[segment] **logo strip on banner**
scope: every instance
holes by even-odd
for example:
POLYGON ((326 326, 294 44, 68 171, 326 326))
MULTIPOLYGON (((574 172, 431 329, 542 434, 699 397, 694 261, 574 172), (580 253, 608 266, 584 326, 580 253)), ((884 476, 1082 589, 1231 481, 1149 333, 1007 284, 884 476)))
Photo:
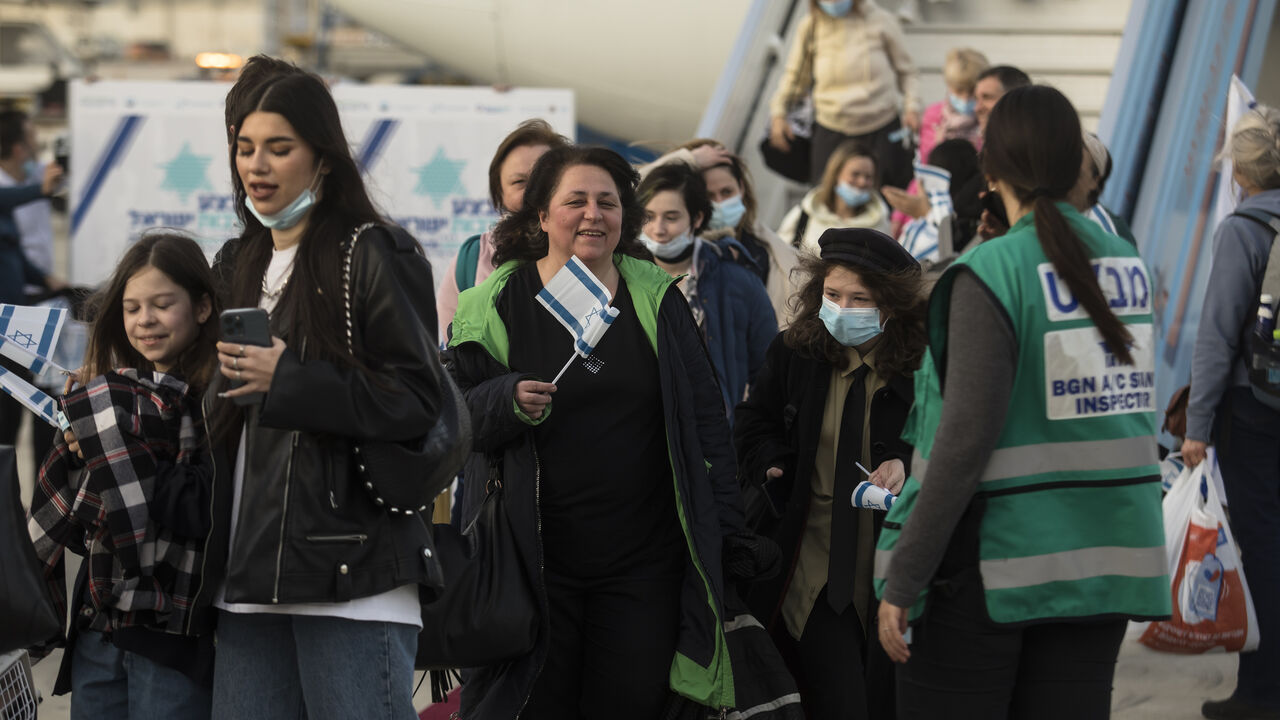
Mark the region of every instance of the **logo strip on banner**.
POLYGON ((121 118, 111 137, 111 141, 107 145, 104 152, 99 158, 89 178, 82 196, 72 215, 71 232, 75 234, 103 186, 112 169, 123 159, 128 145, 135 135, 143 120, 142 115, 126 115, 121 118))
POLYGON ((358 163, 362 174, 367 174, 378 158, 399 125, 400 121, 393 119, 383 119, 374 122, 362 143, 358 158, 358 163))

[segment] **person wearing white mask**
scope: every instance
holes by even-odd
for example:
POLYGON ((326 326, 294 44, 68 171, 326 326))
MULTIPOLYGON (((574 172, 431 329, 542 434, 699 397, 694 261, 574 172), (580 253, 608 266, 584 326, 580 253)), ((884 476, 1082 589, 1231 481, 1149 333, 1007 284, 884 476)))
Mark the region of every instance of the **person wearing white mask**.
POLYGON ((676 161, 683 162, 702 173, 712 207, 711 218, 703 239, 714 240, 728 236, 736 239, 748 252, 737 260, 758 276, 765 285, 780 328, 785 327, 792 317, 788 304, 796 289, 791 280, 791 275, 797 261, 797 252, 760 220, 757 214, 757 203, 749 173, 743 160, 729 151, 718 141, 706 137, 689 141, 640 169, 642 177, 654 168, 676 161))
POLYGON ((713 213, 702 176, 684 163, 672 163, 652 170, 636 190, 644 215, 640 240, 654 256, 657 265, 674 277, 683 277, 679 286, 689 302, 695 320, 702 333, 720 382, 726 412, 732 422, 733 407, 746 396, 747 389, 763 362, 765 349, 778 330, 772 306, 759 278, 734 260, 734 253, 745 256, 748 250, 730 236, 707 242, 700 237, 713 213))
POLYGON ((888 234, 890 230, 890 210, 879 193, 878 168, 875 158, 867 147, 855 141, 847 141, 839 146, 829 159, 820 183, 785 215, 777 234, 798 249, 811 255, 818 255, 818 240, 827 229, 857 227, 870 228, 888 234))
POLYGON ((773 579, 754 583, 747 598, 750 609, 770 632, 798 683, 807 718, 894 718, 894 668, 875 637, 876 604, 871 590, 874 545, 884 514, 851 506, 852 490, 863 478, 896 494, 910 469, 912 448, 900 439, 914 396, 912 377, 925 348, 923 279, 919 263, 891 237, 870 229, 830 229, 820 239, 821 256, 802 259, 800 270, 806 280, 798 296, 798 314, 792 325, 773 340, 748 400, 738 407, 735 438, 749 527, 777 542, 792 565, 773 579))
POLYGON ((342 128, 336 104, 322 79, 282 61, 259 55, 248 62, 225 100, 232 192, 243 230, 220 248, 213 267, 228 307, 266 309, 272 336, 270 346, 219 342, 219 370, 205 400, 212 458, 211 517, 203 581, 191 600, 197 608, 218 608, 212 717, 223 719, 299 717, 369 717, 373 707, 385 718, 415 718, 412 697, 414 658, 421 621, 419 588, 441 582, 429 527, 417 516, 393 515, 365 490, 354 447, 374 440, 410 442, 426 436, 438 423, 443 376, 435 341, 436 315, 431 268, 416 240, 388 223, 372 204, 342 128))

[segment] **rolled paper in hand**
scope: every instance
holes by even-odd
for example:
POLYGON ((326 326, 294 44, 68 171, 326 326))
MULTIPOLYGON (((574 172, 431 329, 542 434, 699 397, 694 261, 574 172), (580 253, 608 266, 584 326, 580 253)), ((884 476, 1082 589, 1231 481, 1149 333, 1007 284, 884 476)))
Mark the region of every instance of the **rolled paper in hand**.
POLYGON ((855 487, 851 500, 853 506, 857 508, 878 510, 887 512, 896 500, 896 496, 887 490, 868 481, 863 481, 855 487))

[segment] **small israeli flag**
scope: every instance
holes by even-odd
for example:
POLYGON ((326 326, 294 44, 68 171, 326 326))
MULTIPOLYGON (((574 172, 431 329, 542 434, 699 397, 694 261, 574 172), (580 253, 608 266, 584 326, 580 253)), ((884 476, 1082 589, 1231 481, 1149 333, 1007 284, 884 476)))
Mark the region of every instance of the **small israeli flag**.
POLYGON ((20 306, 0 303, 0 354, 37 375, 50 368, 66 371, 51 360, 68 313, 65 308, 20 306))
POLYGON ((617 309, 610 306, 612 297, 607 288, 587 268, 577 257, 573 256, 565 265, 537 295, 537 299, 574 337, 574 352, 582 358, 588 357, 619 313, 617 309))
POLYGON ((900 242, 917 261, 923 262, 928 261, 935 262, 941 259, 941 246, 940 229, 955 212, 950 195, 951 176, 947 169, 915 162, 914 168, 916 179, 930 203, 930 211, 923 217, 913 220, 905 226, 901 234, 900 242))
POLYGON ((54 399, 44 392, 27 382, 17 375, 0 366, 0 388, 33 412, 41 419, 56 428, 61 426, 57 418, 59 412, 54 399))
POLYGON ((1098 225, 1106 232, 1114 235, 1118 235, 1116 227, 1109 214, 1101 204, 1094 204, 1084 215, 1098 225))

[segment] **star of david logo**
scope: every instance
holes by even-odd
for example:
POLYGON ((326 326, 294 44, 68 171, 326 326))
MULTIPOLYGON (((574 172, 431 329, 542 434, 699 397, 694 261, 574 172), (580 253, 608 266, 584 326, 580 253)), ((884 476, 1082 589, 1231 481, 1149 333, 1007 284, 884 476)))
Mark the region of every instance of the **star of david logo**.
POLYGON ((412 169, 419 177, 414 190, 414 194, 428 196, 438 208, 448 196, 465 194, 466 190, 461 181, 461 173, 467 161, 452 160, 445 156, 443 148, 438 148, 436 154, 427 164, 412 169))
POLYGON ((192 152, 189 143, 184 143, 179 153, 171 161, 158 165, 164 172, 164 177, 160 188, 177 193, 184 202, 195 192, 201 190, 212 190, 212 186, 206 176, 206 171, 212 160, 212 156, 201 156, 192 152))
POLYGON ((38 343, 31 334, 19 331, 15 331, 10 337, 11 340, 25 348, 28 349, 37 345, 38 343))

